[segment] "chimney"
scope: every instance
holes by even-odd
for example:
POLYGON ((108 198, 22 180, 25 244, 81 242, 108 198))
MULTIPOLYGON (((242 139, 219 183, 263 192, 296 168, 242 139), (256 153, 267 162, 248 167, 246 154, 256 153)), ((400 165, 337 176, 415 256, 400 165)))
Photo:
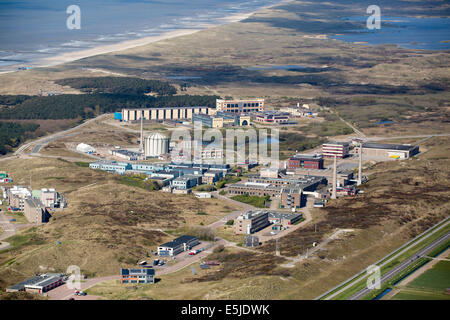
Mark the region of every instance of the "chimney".
POLYGON ((357 184, 358 186, 362 184, 362 151, 362 143, 360 143, 359 146, 359 164, 358 175, 357 184))
POLYGON ((331 199, 335 199, 338 197, 336 197, 337 179, 337 166, 336 161, 337 163, 337 158, 335 154, 334 156, 333 174, 333 181, 332 192, 331 199))

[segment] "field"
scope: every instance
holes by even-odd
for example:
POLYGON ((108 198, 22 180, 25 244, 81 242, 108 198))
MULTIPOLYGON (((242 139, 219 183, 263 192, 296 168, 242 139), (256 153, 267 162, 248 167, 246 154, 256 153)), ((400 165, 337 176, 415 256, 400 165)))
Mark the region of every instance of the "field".
MULTIPOLYGON (((414 279, 405 284, 400 283, 398 286, 399 292, 394 295, 391 299, 396 300, 450 300, 450 296, 446 291, 450 286, 449 277, 448 277, 450 270, 450 262, 447 260, 443 260, 438 262, 414 279)), ((438 257, 448 259, 449 256, 438 257)), ((426 264, 425 266, 421 268, 427 268, 426 264)), ((413 274, 410 276, 414 276, 414 272, 413 274)))

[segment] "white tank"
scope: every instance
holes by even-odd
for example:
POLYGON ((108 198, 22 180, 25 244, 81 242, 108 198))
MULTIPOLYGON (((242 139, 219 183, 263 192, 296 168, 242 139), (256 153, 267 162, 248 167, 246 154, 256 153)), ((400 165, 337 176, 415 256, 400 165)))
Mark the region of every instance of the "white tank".
POLYGON ((167 154, 169 151, 169 138, 159 133, 153 133, 144 139, 144 153, 146 157, 157 157, 161 155, 162 154, 167 154))

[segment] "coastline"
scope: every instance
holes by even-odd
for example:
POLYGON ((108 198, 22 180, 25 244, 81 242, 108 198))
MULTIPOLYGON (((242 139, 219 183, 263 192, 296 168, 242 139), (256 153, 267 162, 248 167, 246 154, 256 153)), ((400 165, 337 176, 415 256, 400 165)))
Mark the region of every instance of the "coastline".
MULTIPOLYGON (((217 19, 218 23, 204 24, 199 25, 198 28, 192 29, 179 29, 166 32, 156 36, 145 37, 139 39, 127 40, 112 44, 102 45, 92 48, 59 54, 51 57, 48 57, 37 60, 29 64, 30 69, 52 67, 90 57, 117 52, 150 44, 161 41, 193 34, 203 30, 205 30, 219 26, 230 24, 235 22, 239 22, 248 18, 257 12, 277 6, 283 3, 291 2, 291 0, 282 0, 277 3, 264 6, 254 11, 246 13, 240 13, 217 19)), ((14 65, 14 69, 8 70, 0 71, 0 75, 22 71, 24 70, 17 70, 17 65, 14 65)))

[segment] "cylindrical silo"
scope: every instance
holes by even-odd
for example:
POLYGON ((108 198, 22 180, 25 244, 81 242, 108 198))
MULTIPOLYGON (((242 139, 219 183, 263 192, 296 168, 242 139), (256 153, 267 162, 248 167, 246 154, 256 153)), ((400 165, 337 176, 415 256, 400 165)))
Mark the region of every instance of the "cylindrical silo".
POLYGON ((165 154, 169 152, 169 138, 159 133, 154 133, 145 138, 144 148, 144 152, 146 157, 157 157, 161 155, 161 154, 165 154))

